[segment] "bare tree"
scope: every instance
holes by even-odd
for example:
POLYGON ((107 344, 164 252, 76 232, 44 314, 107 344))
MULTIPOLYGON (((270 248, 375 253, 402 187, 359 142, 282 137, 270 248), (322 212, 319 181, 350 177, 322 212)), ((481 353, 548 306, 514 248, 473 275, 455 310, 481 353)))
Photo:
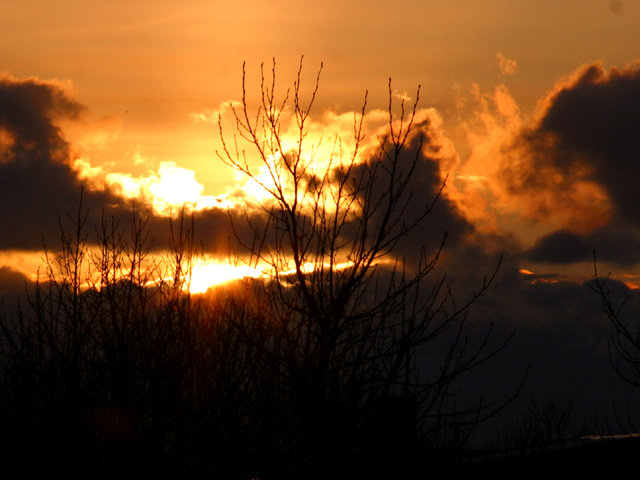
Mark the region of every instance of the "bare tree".
POLYGON ((602 304, 603 312, 609 320, 611 332, 608 342, 609 348, 609 356, 611 364, 620 377, 635 387, 640 387, 640 322, 632 321, 626 313, 625 308, 629 299, 629 295, 617 301, 611 290, 612 286, 618 286, 609 281, 609 275, 603 278, 598 275, 597 265, 594 256, 594 277, 590 286, 600 297, 602 304))
POLYGON ((163 258, 150 255, 151 242, 144 221, 133 210, 130 225, 122 226, 112 219, 103 218, 92 233, 80 203, 78 214, 61 223, 61 242, 59 248, 45 251, 45 272, 28 295, 28 303, 15 316, 4 314, 0 321, 0 441, 9 458, 29 469, 52 468, 58 465, 75 472, 94 467, 107 477, 124 468, 152 469, 172 476, 212 470, 209 464, 198 465, 195 460, 211 457, 213 439, 195 435, 204 425, 215 431, 208 413, 225 391, 218 378, 211 378, 212 352, 216 352, 222 339, 209 325, 216 325, 216 311, 206 311, 192 304, 187 285, 194 257, 192 230, 182 216, 171 236, 171 253, 163 258), (213 401, 195 396, 193 391, 212 392, 213 401), (38 456, 39 462, 28 462, 28 456, 38 456))
POLYGON ((490 330, 479 344, 472 347, 464 333, 466 311, 487 289, 496 272, 481 282, 475 295, 458 305, 442 279, 430 279, 444 244, 445 231, 439 248, 429 252, 424 248, 415 264, 406 264, 395 248, 428 218, 438 200, 439 192, 416 212, 410 180, 420 162, 423 134, 416 124, 419 90, 414 103, 394 105, 390 81, 388 123, 372 156, 364 160, 360 154, 364 144, 363 123, 367 97, 361 112, 354 120, 351 151, 342 148, 342 139, 334 139, 330 158, 316 158, 317 144, 309 144, 307 127, 319 87, 320 71, 307 101, 301 98, 302 61, 292 89, 282 99, 276 98, 275 61, 269 79, 263 69, 258 109, 250 110, 244 66, 241 105, 232 107, 237 129, 232 141, 218 121, 223 148, 218 155, 225 163, 262 188, 264 196, 256 197, 256 207, 245 207, 244 223, 234 228, 238 257, 269 275, 269 281, 257 283, 229 317, 251 318, 237 325, 239 334, 251 339, 249 343, 260 355, 263 368, 255 378, 261 392, 271 392, 268 421, 287 423, 271 430, 287 432, 272 443, 274 461, 281 462, 284 456, 294 457, 309 471, 330 464, 363 446, 378 399, 395 394, 418 398, 417 415, 423 436, 432 440, 457 427, 473 425, 495 410, 479 401, 462 407, 453 401, 455 381, 496 354, 504 344, 489 348, 490 330), (428 377, 416 369, 416 352, 431 349, 438 365, 428 377), (291 115, 295 129, 295 146, 286 146, 285 115, 291 115), (241 233, 248 225, 251 233, 247 236, 241 233))
POLYGON ((445 231, 410 261, 397 253, 399 245, 429 218, 443 190, 436 191, 427 201, 417 202, 410 183, 422 160, 423 139, 417 103, 394 105, 390 88, 388 122, 372 150, 365 143, 363 121, 366 104, 355 120, 350 150, 336 138, 328 158, 313 157, 318 145, 308 144, 309 121, 319 84, 319 73, 306 104, 301 95, 302 63, 290 95, 279 102, 275 95, 275 64, 269 83, 263 72, 258 111, 251 113, 244 80, 241 106, 234 110, 237 130, 234 142, 223 134, 222 160, 262 188, 266 195, 245 207, 244 216, 231 213, 237 259, 265 272, 266 278, 242 279, 197 296, 189 294, 188 283, 197 254, 193 226, 183 216, 171 225, 170 254, 154 257, 145 222, 134 210, 128 227, 105 217, 92 231, 82 206, 62 229, 58 253, 47 253, 43 278, 29 294, 29 307, 0 321, 0 426, 12 458, 48 451, 50 461, 64 461, 72 451, 75 459, 109 472, 130 464, 174 477, 216 475, 222 478, 282 478, 287 475, 312 477, 337 468, 378 468, 384 456, 388 467, 409 459, 418 438, 425 444, 437 445, 444 439, 462 439, 480 421, 494 413, 502 405, 459 401, 457 380, 497 354, 506 342, 494 342, 490 327, 474 341, 467 337, 466 311, 487 290, 496 272, 479 282, 477 293, 458 304, 442 278, 433 275, 446 236, 445 231), (297 131, 293 147, 285 147, 285 116, 290 114, 297 131), (407 413, 391 420, 388 410, 398 411, 407 413), (430 359, 425 369, 418 357, 430 359))
POLYGON ((532 395, 528 401, 526 411, 517 417, 512 417, 505 422, 500 430, 498 435, 492 442, 492 449, 501 454, 517 454, 524 455, 543 451, 553 447, 565 446, 590 433, 593 427, 593 421, 587 418, 580 418, 575 409, 573 396, 566 399, 557 399, 549 398, 541 401, 532 395))

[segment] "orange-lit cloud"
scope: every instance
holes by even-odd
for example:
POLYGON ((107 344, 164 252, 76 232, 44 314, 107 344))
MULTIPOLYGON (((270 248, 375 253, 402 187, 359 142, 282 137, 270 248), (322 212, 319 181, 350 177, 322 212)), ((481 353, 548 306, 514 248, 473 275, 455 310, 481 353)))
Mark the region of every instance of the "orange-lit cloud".
MULTIPOLYGON (((234 195, 244 197, 248 205, 254 202, 268 204, 275 199, 271 192, 281 189, 287 195, 294 191, 291 176, 283 169, 285 158, 299 158, 306 179, 322 179, 326 173, 330 174, 325 180, 329 179, 333 170, 343 165, 363 164, 379 150, 381 140, 390 134, 389 111, 374 109, 363 114, 359 112, 349 112, 339 113, 326 109, 305 119, 304 136, 301 141, 298 120, 289 107, 285 107, 279 114, 281 123, 277 148, 265 149, 262 156, 249 144, 238 138, 231 106, 237 107, 239 102, 229 102, 227 107, 222 106, 217 109, 193 115, 195 120, 218 123, 219 118, 226 130, 222 129, 227 143, 235 149, 236 141, 241 155, 239 161, 243 166, 245 161, 250 174, 238 172, 234 195), (353 128, 360 128, 360 138, 356 139, 353 128)), ((460 162, 453 144, 444 133, 440 114, 433 109, 417 109, 414 120, 414 135, 422 134, 427 139, 423 145, 424 155, 437 160, 440 165, 440 182, 460 162)), ((333 186, 332 180, 324 183, 324 207, 330 213, 334 207, 330 199, 333 186)), ((257 142, 264 146, 269 132, 257 130, 257 142)), ((395 92, 392 97, 404 103, 411 100, 407 94, 395 92)), ((310 199, 305 197, 304 188, 299 191, 298 202, 302 205, 310 199)), ((392 124, 396 132, 400 127, 400 119, 395 119, 392 124)), ((236 150, 230 150, 233 159, 236 150)), ((218 152, 223 157, 227 155, 223 152, 218 152)))
MULTIPOLYGON (((342 164, 352 162, 363 171, 365 163, 386 158, 379 152, 381 140, 400 128, 398 100, 409 101, 406 94, 393 94, 396 118, 389 125, 388 112, 375 109, 365 113, 337 113, 327 109, 307 118, 302 147, 295 116, 285 109, 282 113, 281 143, 278 150, 260 160, 247 151, 251 175, 240 176, 236 185, 217 196, 207 195, 195 172, 172 162, 160 162, 156 169, 136 150, 131 162, 147 169, 142 175, 119 171, 117 162, 103 161, 96 165, 91 163, 91 153, 105 148, 117 132, 117 124, 112 122, 78 134, 77 145, 71 145, 60 125, 63 120, 73 124, 84 109, 70 94, 53 83, 36 80, 24 81, 8 78, 0 88, 0 94, 12 99, 0 106, 0 115, 4 117, 2 143, 4 193, 11 196, 14 207, 4 209, 5 218, 21 216, 13 235, 4 238, 7 248, 41 249, 43 235, 48 239, 59 239, 59 215, 63 216, 63 229, 78 219, 69 212, 77 212, 82 191, 82 210, 87 212, 86 228, 90 230, 106 218, 122 225, 128 224, 134 202, 141 218, 147 218, 152 236, 160 236, 154 247, 158 253, 166 250, 166 224, 161 219, 185 207, 196 214, 195 225, 203 239, 203 245, 211 253, 227 246, 230 237, 229 216, 236 217, 236 232, 240 234, 248 228, 241 207, 248 207, 256 226, 262 220, 259 209, 251 209, 256 200, 266 203, 264 188, 271 188, 278 181, 286 195, 292 190, 285 177, 278 174, 285 156, 299 148, 307 182, 342 164), (354 136, 354 125, 361 125, 363 130, 358 142, 354 136), (29 119, 29 128, 22 124, 25 118, 29 119), (22 208, 27 208, 28 215, 20 214, 22 208)), ((457 166, 459 160, 455 149, 444 133, 440 116, 434 109, 417 109, 414 119, 414 131, 406 141, 406 162, 418 161, 410 186, 416 207, 411 213, 423 211, 437 196, 446 174, 457 166), (418 139, 421 134, 425 138, 421 144, 418 139)), ((442 233, 449 228, 452 239, 470 227, 444 193, 433 215, 442 233)), ((331 213, 333 181, 330 173, 322 195, 327 211, 331 213)), ((216 114, 210 112, 197 117, 198 121, 215 121, 216 114)), ((434 245, 440 243, 441 235, 433 235, 434 245)), ((384 194, 386 186, 381 184, 374 187, 384 194)), ((419 252, 424 242, 419 240, 414 249, 419 252)), ((50 249, 58 246, 48 241, 50 249)), ((92 234, 89 243, 96 241, 92 234)))
POLYGON ((499 86, 491 94, 481 94, 476 87, 472 92, 476 109, 472 117, 465 124, 469 142, 472 147, 472 153, 460 172, 459 179, 464 182, 464 192, 461 203, 469 216, 496 228, 495 219, 506 214, 537 221, 549 228, 567 228, 576 232, 589 232, 607 223, 611 217, 611 205, 609 197, 601 185, 594 179, 592 166, 577 159, 570 171, 560 168, 552 160, 556 146, 555 139, 551 136, 543 137, 534 133, 547 110, 546 103, 541 103, 538 111, 531 116, 523 114, 505 86, 499 86))
POLYGON ((101 167, 93 167, 87 162, 81 159, 77 159, 74 165, 80 177, 87 180, 96 189, 107 186, 124 198, 130 200, 140 200, 152 206, 155 213, 164 216, 168 216, 173 212, 178 211, 184 206, 189 211, 196 211, 213 208, 226 208, 233 205, 229 200, 228 195, 221 195, 216 197, 209 195, 203 195, 204 187, 195 179, 195 173, 191 170, 180 167, 173 162, 160 162, 157 172, 149 171, 147 175, 137 177, 127 173, 107 172, 101 167))
POLYGON ((461 127, 466 134, 471 150, 470 156, 456 172, 453 180, 456 187, 456 200, 466 216, 479 225, 494 231, 498 228, 496 221, 504 213, 517 211, 519 207, 513 204, 511 197, 500 184, 499 177, 503 169, 502 160, 504 148, 521 129, 524 121, 523 117, 516 103, 502 84, 491 93, 481 93, 479 85, 473 85, 466 97, 460 96, 459 108, 462 118, 461 127))
POLYGON ((531 115, 522 113, 506 88, 502 85, 489 94, 481 94, 476 87, 472 92, 475 109, 464 125, 473 151, 456 176, 457 200, 468 218, 491 231, 497 231, 509 221, 514 229, 525 227, 524 221, 534 222, 542 235, 526 253, 527 260, 546 263, 572 263, 589 260, 594 250, 600 253, 600 258, 618 264, 635 264, 640 262, 640 208, 640 196, 636 180, 640 175, 640 166, 636 160, 640 145, 637 134, 640 126, 636 113, 640 108, 640 67, 635 64, 607 71, 598 63, 587 65, 559 81, 531 115))
POLYGON ((618 280, 622 282, 630 289, 636 290, 640 290, 640 275, 636 274, 620 274, 616 275, 612 275, 611 278, 618 280))
MULTIPOLYGON (((490 234, 512 234, 527 221, 541 225, 524 256, 530 261, 563 263, 581 260, 594 245, 606 249, 613 233, 624 234, 629 251, 637 244, 632 230, 613 220, 634 217, 635 199, 624 159, 636 147, 632 135, 625 134, 625 113, 619 107, 618 95, 633 105, 637 70, 634 66, 606 73, 598 64, 585 67, 558 83, 532 114, 524 113, 504 84, 485 94, 475 84, 467 97, 464 126, 472 154, 462 163, 454 145, 445 132, 441 115, 435 109, 416 109, 413 130, 405 146, 406 161, 419 160, 408 187, 414 192, 406 212, 421 212, 437 195, 446 177, 449 181, 427 222, 427 230, 405 240, 408 255, 429 243, 429 248, 437 248, 442 237, 432 232, 449 231, 450 243, 455 243, 474 231, 490 234), (566 114, 581 108, 586 112, 578 119, 566 114), (620 169, 605 170, 606 165, 620 164, 620 169), (562 255, 568 245, 575 245, 568 255, 562 255)), ((133 200, 151 216, 155 235, 161 218, 184 207, 197 214, 197 223, 209 252, 218 251, 229 237, 228 215, 236 216, 240 226, 243 207, 258 220, 261 210, 255 204, 270 205, 269 189, 281 188, 285 195, 293 195, 292 185, 282 169, 288 155, 297 151, 305 171, 304 181, 310 184, 341 163, 354 161, 354 175, 370 162, 379 161, 380 141, 399 128, 399 103, 411 101, 406 93, 392 92, 391 97, 396 106, 393 124, 389 124, 387 111, 375 109, 364 113, 322 110, 305 118, 305 136, 301 139, 296 117, 286 105, 281 112, 280 142, 277 149, 267 150, 262 158, 246 144, 239 147, 251 175, 239 172, 236 184, 221 192, 207 194, 195 171, 165 160, 155 165, 136 150, 131 162, 147 169, 142 175, 119 171, 117 163, 101 162, 99 166, 90 164, 90 156, 73 159, 72 149, 58 125, 58 117, 73 123, 83 107, 57 85, 36 81, 28 84, 11 78, 5 88, 22 88, 25 100, 33 89, 45 92, 45 101, 32 106, 31 112, 45 133, 32 139, 22 133, 18 117, 8 120, 0 138, 5 159, 2 165, 20 172, 36 157, 52 172, 42 188, 60 183, 60 189, 48 197, 66 197, 84 187, 88 209, 99 213, 103 208, 119 219, 128 211, 133 200), (41 157, 22 154, 36 144, 42 153, 41 157), (358 143, 354 137, 354 126, 362 124, 362 137, 358 143)), ((238 109, 238 102, 227 102, 216 109, 192 115, 193 121, 216 123, 221 120, 229 146, 234 143, 233 108, 238 109)), ((112 122, 101 136, 99 127, 77 150, 105 147, 117 126, 112 122)), ((331 179, 324 184, 322 200, 330 213, 333 185, 331 179)), ((617 255, 609 260, 637 262, 633 255, 617 255)), ((202 277, 214 277, 210 266, 203 266, 202 277)), ((304 214, 304 193, 298 192, 304 214)), ((377 195, 384 195, 384 188, 375 187, 377 195)))
POLYGON ((517 71, 517 62, 514 60, 508 58, 501 53, 498 53, 496 56, 498 60, 498 64, 500 71, 502 75, 514 75, 517 71))
POLYGON ((38 279, 39 272, 43 272, 44 267, 43 260, 43 253, 36 251, 10 250, 0 250, 0 267, 8 267, 17 272, 27 279, 33 282, 38 279))

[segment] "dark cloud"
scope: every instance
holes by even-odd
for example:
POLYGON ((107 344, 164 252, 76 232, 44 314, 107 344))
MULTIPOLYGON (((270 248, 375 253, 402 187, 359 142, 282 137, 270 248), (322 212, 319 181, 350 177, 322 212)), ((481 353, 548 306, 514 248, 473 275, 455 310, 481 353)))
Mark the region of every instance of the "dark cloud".
MULTIPOLYGON (((13 316, 18 310, 20 303, 19 299, 24 296, 25 291, 33 287, 32 283, 20 273, 8 267, 0 267, 0 304, 1 314, 13 316)), ((22 298, 23 306, 26 299, 22 298)))
POLYGON ((640 233, 637 228, 629 226, 608 225, 587 234, 582 235, 565 230, 557 230, 538 239, 535 245, 524 254, 527 259, 534 262, 565 264, 593 260, 594 252, 600 260, 624 266, 640 263, 640 233))
POLYGON ((560 220, 560 228, 542 237, 525 254, 526 259, 536 262, 565 264, 592 259, 594 250, 600 259, 620 265, 638 264, 640 260, 640 191, 637 184, 640 174, 640 70, 637 65, 605 71, 599 63, 582 67, 571 79, 560 82, 546 100, 542 114, 532 127, 524 128, 504 150, 506 154, 502 177, 511 195, 520 198, 534 218, 560 220))
MULTIPOLYGON (((60 229, 68 233, 74 232, 80 206, 82 219, 86 215, 85 230, 89 244, 95 241, 94 226, 113 219, 122 230, 126 230, 132 217, 133 203, 106 188, 99 190, 90 187, 71 166, 71 148, 58 124, 62 120, 80 121, 85 108, 58 85, 34 79, 20 80, 5 76, 0 79, 0 205, 0 224, 3 228, 0 237, 0 249, 42 249, 44 240, 48 248, 55 250, 59 247, 60 229)), ((229 238, 232 232, 229 226, 229 216, 226 211, 212 210, 195 213, 193 227, 189 218, 183 229, 190 230, 195 227, 196 242, 207 250, 228 252, 229 238)), ((144 201, 136 201, 135 206, 136 215, 146 220, 146 228, 156 250, 168 248, 170 234, 170 219, 156 215, 144 201)), ((237 228, 241 231, 244 219, 239 212, 235 212, 237 228)))
MULTIPOLYGON (((594 182, 605 190, 618 214, 630 222, 640 225, 640 191, 637 182, 640 177, 640 102, 640 70, 637 66, 620 69, 613 69, 608 73, 598 64, 592 64, 581 70, 574 80, 563 86, 550 98, 548 107, 537 127, 522 137, 534 152, 535 166, 548 173, 550 167, 562 174, 566 181, 586 180, 594 182)), ((548 182, 542 174, 535 178, 540 182, 548 182)), ((529 182, 534 182, 533 176, 529 176, 529 182)))
POLYGON ((4 76, 0 81, 0 166, 0 223, 3 227, 3 233, 0 237, 0 248, 33 249, 42 249, 43 238, 48 242, 59 237, 59 217, 78 211, 81 193, 84 189, 82 207, 93 212, 93 220, 98 220, 101 211, 106 210, 107 215, 123 216, 128 209, 121 199, 107 191, 93 191, 87 188, 70 166, 70 147, 57 123, 61 120, 78 120, 84 108, 57 85, 33 79, 19 80, 4 76))
POLYGON ((536 242, 535 246, 525 253, 525 257, 529 260, 536 262, 557 263, 571 263, 586 260, 593 251, 585 240, 581 236, 567 230, 559 230, 539 238, 536 242))
MULTIPOLYGON (((467 316, 469 341, 473 341, 487 332, 488 325, 492 324, 494 341, 503 340, 515 333, 506 348, 491 362, 476 371, 461 383, 461 392, 470 392, 488 399, 504 399, 510 396, 528 370, 519 398, 528 398, 534 394, 541 399, 575 398, 575 416, 593 419, 596 411, 605 418, 613 418, 612 408, 624 409, 626 405, 637 408, 639 396, 618 377, 609 362, 607 340, 610 332, 608 323, 602 312, 601 300, 589 286, 590 282, 562 281, 558 275, 533 275, 518 273, 517 252, 505 251, 503 263, 491 288, 470 309, 467 316)), ((616 306, 629 296, 624 315, 626 320, 637 319, 639 294, 622 283, 611 281, 609 286, 616 306)), ((468 261, 467 274, 470 278, 475 267, 476 292, 484 269, 488 267, 487 253, 475 247, 459 262, 468 261), (474 262, 473 250, 478 254, 474 262)), ((504 415, 521 416, 526 407, 516 402, 504 415)), ((458 271, 451 285, 455 292, 459 292, 460 276, 458 271)))
POLYGON ((368 180, 372 182, 372 193, 368 204, 373 207, 373 215, 370 222, 374 227, 381 225, 392 190, 397 192, 400 187, 398 180, 391 189, 392 175, 406 178, 405 195, 397 201, 392 217, 399 220, 392 232, 398 232, 403 226, 415 224, 409 233, 400 240, 396 253, 402 253, 408 260, 415 261, 423 248, 429 253, 434 253, 441 245, 446 233, 447 237, 446 248, 454 247, 474 230, 472 225, 462 214, 455 203, 447 195, 446 190, 443 186, 441 166, 443 162, 452 162, 448 156, 455 153, 448 151, 439 138, 439 126, 435 124, 431 116, 427 115, 418 122, 399 155, 397 163, 393 165, 393 147, 386 146, 387 152, 381 154, 380 148, 372 151, 368 160, 354 169, 352 174, 356 179, 361 175, 376 175, 368 180), (426 211, 430 212, 422 219, 421 218, 426 211))
POLYGON ((9 77, 1 77, 0 82, 0 126, 6 135, 2 158, 4 163, 19 160, 25 163, 48 163, 52 161, 64 161, 68 155, 68 147, 54 121, 59 118, 77 119, 83 109, 81 105, 69 98, 61 88, 32 79, 20 81, 9 77))

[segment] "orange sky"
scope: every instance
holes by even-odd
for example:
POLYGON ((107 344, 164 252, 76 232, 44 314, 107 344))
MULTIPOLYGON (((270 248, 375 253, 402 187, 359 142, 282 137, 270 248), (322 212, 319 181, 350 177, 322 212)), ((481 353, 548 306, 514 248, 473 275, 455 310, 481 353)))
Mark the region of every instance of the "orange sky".
POLYGON ((100 160, 118 162, 128 169, 134 150, 156 162, 171 160, 198 172, 198 178, 212 195, 220 172, 213 155, 215 131, 192 122, 189 115, 238 97, 241 62, 246 61, 255 80, 258 65, 276 56, 283 80, 291 79, 301 55, 305 55, 308 71, 314 70, 321 60, 325 63, 319 104, 342 111, 359 108, 365 90, 369 89, 372 106, 385 106, 388 76, 399 91, 413 91, 418 83, 423 85, 423 106, 439 108, 451 129, 455 113, 455 87, 465 91, 475 82, 485 91, 505 82, 519 104, 528 110, 563 75, 588 62, 603 60, 606 65, 618 65, 640 57, 640 5, 635 2, 612 2, 608 0, 543 0, 533 3, 508 0, 400 1, 392 3, 380 1, 321 1, 307 4, 292 0, 223 2, 219 1, 124 1, 98 2, 26 0, 5 5, 0 23, 2 70, 19 78, 30 77, 71 81, 78 101, 87 105, 95 122, 107 115, 118 134, 100 160), (507 79, 499 70, 497 53, 517 62, 517 71, 507 79))
MULTIPOLYGON (((593 276, 593 250, 597 251, 599 272, 610 275, 617 295, 633 297, 627 304, 636 306, 640 291, 627 289, 640 287, 640 68, 640 2, 629 0, 352 0, 192 1, 154 0, 91 2, 76 0, 4 0, 0 24, 0 297, 8 311, 42 264, 42 243, 53 249, 60 240, 59 215, 67 228, 84 186, 83 206, 91 210, 96 224, 104 207, 126 226, 130 219, 131 199, 148 204, 149 229, 156 239, 154 254, 167 249, 167 210, 198 199, 203 249, 223 262, 198 263, 194 271, 198 292, 234 274, 224 263, 231 234, 226 210, 206 207, 246 202, 246 185, 215 156, 219 143, 216 113, 241 97, 242 64, 246 61, 249 102, 258 100, 261 62, 269 69, 275 56, 280 93, 292 85, 304 54, 303 92, 312 88, 320 63, 324 62, 318 96, 309 122, 310 140, 352 134, 353 111, 360 112, 365 92, 369 91, 365 130, 371 142, 384 124, 391 76, 394 102, 420 94, 419 128, 425 140, 411 185, 418 212, 435 197, 445 175, 449 181, 433 212, 397 250, 405 258, 439 246, 445 229, 449 235, 433 277, 445 278, 458 298, 466 298, 503 258, 494 284, 469 315, 470 321, 495 322, 496 330, 519 330, 511 352, 486 388, 494 388, 522 364, 521 373, 531 364, 531 383, 542 395, 563 392, 609 407, 618 393, 599 379, 612 377, 606 356, 607 323, 602 320, 600 301, 585 281, 593 276)), ((234 126, 227 110, 224 123, 230 134, 234 126)), ((243 270, 242 275, 257 276, 260 272, 243 270)))
MULTIPOLYGON (((387 107, 387 78, 392 77, 395 94, 412 96, 421 83, 421 108, 435 108, 439 134, 452 152, 440 166, 450 175, 449 196, 468 219, 483 231, 516 236, 523 248, 530 248, 540 236, 563 228, 584 236, 613 220, 611 200, 586 169, 580 180, 567 189, 557 165, 550 167, 557 189, 534 189, 526 178, 504 177, 512 164, 501 152, 525 130, 543 117, 550 93, 585 65, 600 61, 605 69, 627 66, 640 55, 640 3, 628 1, 590 0, 540 0, 535 2, 454 0, 357 1, 322 0, 309 5, 294 0, 220 2, 159 0, 95 2, 26 0, 5 5, 0 23, 0 55, 3 72, 17 79, 54 80, 87 109, 80 120, 61 124, 76 156, 93 168, 92 175, 114 182, 127 176, 161 184, 162 171, 183 172, 200 195, 212 197, 227 193, 237 178, 216 158, 217 126, 197 119, 240 97, 241 63, 247 62, 248 89, 259 87, 259 65, 275 57, 282 88, 292 83, 301 55, 305 55, 303 84, 311 86, 320 62, 324 62, 315 118, 318 134, 340 133, 341 115, 360 110, 367 89, 370 110, 387 107), (590 206, 577 208, 586 198, 590 206)), ((536 154, 522 149, 523 158, 536 154)), ((566 272, 577 269, 576 265, 566 265, 566 272)))

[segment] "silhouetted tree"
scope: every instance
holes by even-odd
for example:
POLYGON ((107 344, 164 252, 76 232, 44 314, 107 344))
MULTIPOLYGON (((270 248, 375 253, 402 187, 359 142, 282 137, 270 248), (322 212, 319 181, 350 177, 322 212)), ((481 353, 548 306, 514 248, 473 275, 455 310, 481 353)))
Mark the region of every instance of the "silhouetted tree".
POLYGON ((594 262, 594 278, 590 285, 593 290, 600 296, 604 313, 608 319, 611 327, 611 334, 609 338, 609 356, 612 366, 621 378, 632 385, 640 388, 640 322, 633 321, 624 314, 624 308, 630 297, 628 296, 619 300, 614 299, 610 288, 609 275, 604 278, 598 276, 597 267, 594 262))
POLYGON ((337 138, 330 158, 317 158, 318 144, 309 144, 307 127, 319 84, 319 73, 308 101, 301 99, 301 65, 292 90, 282 99, 275 98, 275 62, 269 79, 263 69, 258 111, 250 111, 244 72, 241 106, 232 106, 237 128, 233 143, 224 133, 221 118, 219 125, 224 150, 218 154, 224 162, 262 189, 263 196, 256 198, 257 209, 267 222, 252 221, 254 213, 248 206, 244 215, 252 234, 245 236, 236 227, 237 257, 268 274, 270 280, 259 283, 229 317, 240 335, 246 336, 263 369, 250 369, 260 392, 261 435, 266 435, 269 447, 264 471, 313 474, 359 457, 377 427, 372 425, 379 399, 399 395, 416 399, 416 416, 422 441, 432 444, 453 431, 476 423, 495 410, 479 401, 465 407, 453 401, 456 380, 498 353, 488 346, 490 330, 479 344, 472 348, 464 333, 466 311, 487 289, 493 277, 484 278, 473 297, 457 305, 442 279, 430 280, 444 242, 432 252, 423 248, 418 260, 409 266, 396 251, 397 244, 428 219, 440 194, 422 203, 416 212, 410 180, 422 158, 423 134, 416 121, 419 91, 412 106, 402 100, 395 115, 390 83, 388 123, 369 159, 360 155, 364 137, 362 126, 366 105, 354 121, 351 152, 345 154, 337 138), (432 356, 438 367, 426 375, 416 368, 416 351, 432 356), (295 145, 288 148, 285 137, 287 114, 293 118, 295 145))
POLYGON ((38 468, 92 469, 90 475, 111 477, 126 467, 131 472, 177 477, 216 475, 222 478, 315 477, 336 469, 399 468, 398 461, 407 462, 418 438, 424 445, 439 446, 445 439, 458 438, 501 406, 476 401, 466 405, 456 401, 456 381, 495 355, 505 343, 491 347, 491 328, 475 344, 466 337, 466 311, 485 292, 496 273, 480 281, 476 294, 457 304, 442 278, 431 279, 445 239, 434 250, 425 249, 412 264, 397 254, 398 244, 430 217, 439 193, 416 209, 410 181, 421 160, 422 134, 416 123, 417 101, 409 107, 402 101, 395 116, 390 87, 388 124, 371 156, 361 158, 363 113, 354 121, 353 152, 344 155, 337 140, 331 157, 315 163, 306 144, 309 116, 318 90, 318 80, 306 106, 301 102, 300 70, 292 91, 290 110, 298 130, 295 148, 284 148, 283 118, 289 99, 275 100, 275 65, 270 84, 262 77, 261 106, 255 115, 250 112, 243 75, 242 106, 234 111, 238 133, 253 149, 246 156, 237 143, 232 149, 220 126, 223 161, 262 187, 267 196, 234 220, 236 260, 263 270, 265 277, 231 282, 198 296, 189 294, 190 275, 198 255, 194 246, 194 227, 183 214, 171 224, 170 253, 159 258, 151 254, 147 224, 134 210, 128 227, 108 218, 91 227, 82 209, 61 228, 61 244, 56 253, 47 250, 43 277, 29 294, 29 306, 0 321, 0 433, 7 458, 38 468), (419 371, 417 355, 431 359, 428 371, 419 371), (253 162, 257 161, 267 177, 258 175, 253 162), (28 462, 30 455, 38 455, 40 462, 28 462))
MULTIPOLYGON (((627 305, 631 297, 635 295, 628 287, 620 282, 610 280, 610 276, 602 277, 598 275, 597 263, 594 254, 594 277, 588 286, 600 296, 603 312, 609 321, 610 333, 608 340, 608 351, 610 363, 620 378, 634 387, 640 387, 640 323, 637 318, 633 318, 633 309, 627 305)), ((621 432, 632 434, 637 434, 640 423, 637 413, 628 403, 625 407, 616 406, 615 425, 606 425, 608 430, 617 434, 621 432)))
POLYGON ((567 447, 580 438, 593 432, 592 430, 594 422, 586 418, 580 418, 574 407, 574 398, 569 398, 565 400, 552 398, 541 401, 532 396, 527 403, 526 411, 518 416, 504 423, 490 447, 499 455, 510 454, 526 455, 547 450, 551 448, 567 447))
POLYGON ((199 423, 192 416, 197 407, 186 394, 195 389, 193 370, 199 360, 196 341, 207 342, 206 332, 195 323, 201 319, 192 311, 190 295, 184 285, 188 282, 189 262, 193 255, 190 231, 181 230, 172 236, 172 253, 164 259, 150 258, 150 240, 144 223, 134 211, 128 229, 107 218, 95 227, 95 238, 90 242, 86 215, 80 208, 69 229, 62 228, 59 253, 45 252, 45 272, 28 296, 29 305, 14 316, 4 314, 0 326, 0 423, 2 427, 4 450, 14 460, 37 455, 41 462, 25 462, 30 468, 43 468, 51 462, 71 469, 90 466, 109 476, 110 468, 139 465, 140 469, 158 468, 167 472, 180 471, 193 425, 199 423))

